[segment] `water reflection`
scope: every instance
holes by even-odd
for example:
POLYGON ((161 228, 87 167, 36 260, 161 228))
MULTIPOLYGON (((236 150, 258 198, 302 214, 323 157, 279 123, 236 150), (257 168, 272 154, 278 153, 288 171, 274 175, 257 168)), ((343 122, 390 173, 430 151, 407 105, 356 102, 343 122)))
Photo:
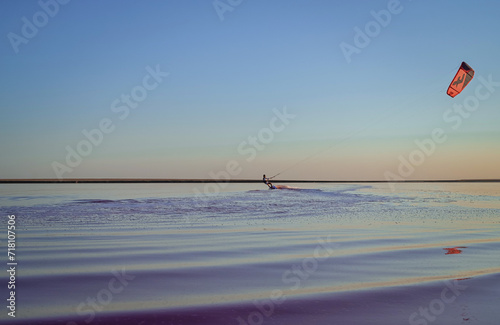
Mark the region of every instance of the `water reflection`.
POLYGON ((447 251, 445 254, 445 255, 454 254, 458 254, 462 253, 462 250, 460 250, 468 247, 454 247, 452 248, 442 248, 447 251))

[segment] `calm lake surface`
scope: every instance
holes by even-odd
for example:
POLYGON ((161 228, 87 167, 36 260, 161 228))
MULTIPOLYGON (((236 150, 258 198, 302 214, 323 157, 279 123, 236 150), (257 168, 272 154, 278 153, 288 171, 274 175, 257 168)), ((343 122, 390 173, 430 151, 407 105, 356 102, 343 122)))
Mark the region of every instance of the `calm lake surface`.
POLYGON ((289 189, 267 190, 264 184, 213 184, 213 188, 205 188, 206 184, 0 184, 0 205, 3 234, 1 238, 3 267, 7 269, 7 230, 9 215, 15 215, 16 241, 15 318, 9 316, 6 301, 10 296, 8 271, 0 275, 0 292, 5 305, 0 315, 0 324, 311 324, 497 324, 500 317, 500 183, 414 183, 389 185, 384 183, 328 184, 323 183, 289 184, 289 189), (213 194, 194 195, 205 190, 213 194))

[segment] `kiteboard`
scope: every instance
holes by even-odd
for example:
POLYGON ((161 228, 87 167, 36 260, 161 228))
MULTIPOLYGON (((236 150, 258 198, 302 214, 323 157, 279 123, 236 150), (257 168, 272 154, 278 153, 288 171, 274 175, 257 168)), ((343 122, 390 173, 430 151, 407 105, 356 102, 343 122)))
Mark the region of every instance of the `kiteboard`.
POLYGON ((272 186, 268 188, 271 189, 279 189, 284 190, 282 189, 287 190, 297 190, 301 189, 297 187, 292 187, 284 185, 272 185, 272 186))

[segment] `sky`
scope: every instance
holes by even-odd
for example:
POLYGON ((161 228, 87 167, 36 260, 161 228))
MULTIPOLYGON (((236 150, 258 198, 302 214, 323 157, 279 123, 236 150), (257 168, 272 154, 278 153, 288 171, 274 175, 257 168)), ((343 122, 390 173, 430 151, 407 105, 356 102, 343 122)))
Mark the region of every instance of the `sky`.
POLYGON ((252 179, 279 174, 275 179, 340 180, 500 179, 500 40, 500 1, 386 1, 276 0, 139 1, 23 0, 0 2, 0 153, 0 178, 187 178, 252 179), (475 70, 474 78, 461 94, 452 99, 445 92, 463 60, 475 70))

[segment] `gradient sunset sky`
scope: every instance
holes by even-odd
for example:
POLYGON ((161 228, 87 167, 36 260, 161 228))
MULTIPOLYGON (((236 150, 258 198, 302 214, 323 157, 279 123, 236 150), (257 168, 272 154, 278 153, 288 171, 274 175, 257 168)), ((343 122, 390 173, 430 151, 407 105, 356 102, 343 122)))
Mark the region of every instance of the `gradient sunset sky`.
POLYGON ((281 179, 353 180, 382 180, 391 177, 406 179, 443 179, 500 178, 500 1, 356 1, 306 0, 134 1, 24 0, 0 2, 1 65, 0 92, 0 178, 98 178, 102 177, 141 178, 209 178, 231 173, 231 178, 259 178, 264 173, 270 176, 281 172, 281 179), (463 92, 452 99, 445 92, 463 60, 475 70, 474 78, 463 92))

